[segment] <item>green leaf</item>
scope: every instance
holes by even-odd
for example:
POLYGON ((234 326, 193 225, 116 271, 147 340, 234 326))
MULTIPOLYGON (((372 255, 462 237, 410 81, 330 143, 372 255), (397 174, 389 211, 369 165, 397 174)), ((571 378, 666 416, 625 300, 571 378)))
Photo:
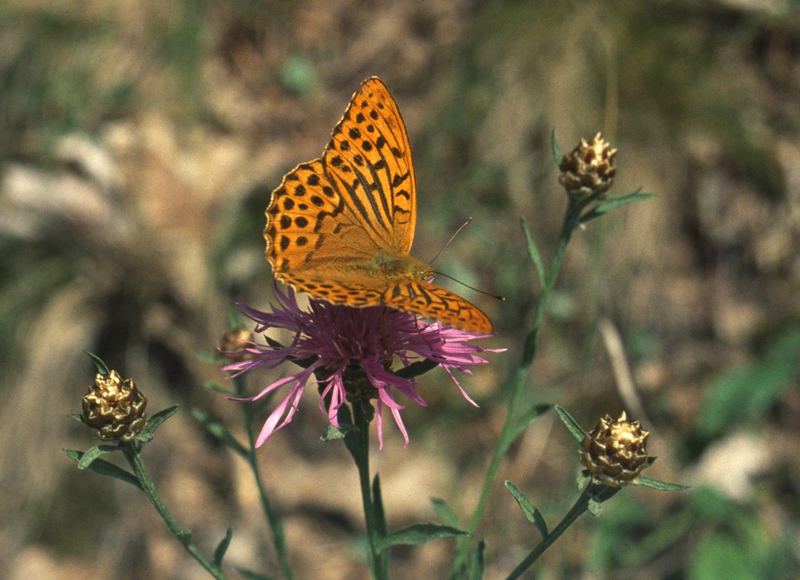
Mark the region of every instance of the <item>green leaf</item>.
POLYGON ((634 202, 643 201, 654 196, 654 194, 645 192, 636 192, 629 194, 610 198, 602 202, 580 217, 580 223, 585 223, 591 220, 599 217, 623 206, 634 202))
POLYGON ((534 525, 539 531, 543 538, 546 538, 549 534, 546 522, 540 511, 533 505, 519 488, 509 480, 504 481, 505 486, 514 498, 528 521, 534 525))
POLYGON ((213 562, 216 567, 219 568, 221 567, 223 559, 232 539, 232 528, 228 527, 226 531, 226 535, 219 543, 214 551, 213 556, 213 562))
POLYGON ((551 140, 550 138, 551 146, 551 152, 554 160, 557 166, 561 166, 560 165, 563 159, 563 155, 557 141, 555 128, 553 128, 551 132, 551 140))
POLYGON ((150 442, 153 438, 157 429, 179 409, 179 405, 173 405, 158 412, 149 418, 141 432, 136 436, 136 440, 145 443, 150 442))
POLYGON ((585 432, 573 417, 563 408, 557 405, 556 404, 555 410, 564 425, 565 425, 572 435, 579 443, 582 442, 586 434, 585 432))
POLYGON ((80 413, 72 413, 74 414, 70 414, 70 417, 82 424, 87 425, 85 420, 82 414, 80 413))
POLYGON ((236 569, 242 576, 244 578, 248 580, 272 580, 271 577, 264 574, 258 573, 249 569, 242 567, 236 567, 236 569))
POLYGON ((378 530, 379 534, 383 537, 387 536, 388 531, 384 508, 383 506, 379 475, 376 474, 373 480, 372 491, 372 500, 374 508, 378 530))
POLYGON ((711 438, 721 435, 731 428, 745 421, 758 419, 764 413, 789 389, 800 375, 800 329, 794 328, 775 339, 768 347, 763 357, 748 365, 737 368, 724 374, 712 383, 705 396, 695 427, 701 436, 711 438))
POLYGON ((109 375, 110 371, 106 363, 97 355, 90 352, 85 353, 93 360, 96 366, 98 373, 105 375, 109 375))
POLYGON ((410 379, 423 374, 437 367, 438 363, 427 358, 426 360, 415 362, 393 373, 394 374, 402 378, 410 379))
POLYGON ((438 498, 431 498, 431 502, 436 513, 446 525, 456 528, 460 525, 460 523, 457 517, 445 500, 438 498))
POLYGON ((210 434, 225 444, 238 454, 244 458, 249 458, 249 452, 246 447, 239 442, 227 429, 224 425, 211 419, 206 412, 198 408, 193 408, 191 412, 194 418, 205 427, 210 434))
POLYGON ((97 445, 90 448, 84 453, 82 455, 77 466, 79 470, 83 470, 89 468, 94 461, 103 455, 115 452, 121 450, 117 445, 97 445))
MULTIPOLYGON (((135 486, 141 489, 141 485, 137 477, 129 472, 113 464, 101 459, 95 459, 87 469, 98 474, 116 478, 135 486)), ((79 463, 84 453, 76 450, 65 450, 67 456, 79 463)))
POLYGON ((543 261, 535 241, 531 233, 527 221, 522 217, 520 221, 526 240, 528 253, 535 267, 541 287, 544 287, 546 275, 543 261))
POLYGON ((396 545, 419 545, 433 540, 449 538, 467 535, 467 532, 448 526, 431 523, 421 523, 412 525, 394 532, 379 540, 377 550, 382 551, 389 547, 396 545))
POLYGON ((485 567, 485 543, 482 539, 478 543, 473 553, 471 561, 469 576, 469 580, 482 580, 484 575, 485 567))
POLYGON ((637 485, 661 491, 683 491, 688 489, 691 487, 685 485, 665 482, 642 475, 640 475, 635 481, 637 485))

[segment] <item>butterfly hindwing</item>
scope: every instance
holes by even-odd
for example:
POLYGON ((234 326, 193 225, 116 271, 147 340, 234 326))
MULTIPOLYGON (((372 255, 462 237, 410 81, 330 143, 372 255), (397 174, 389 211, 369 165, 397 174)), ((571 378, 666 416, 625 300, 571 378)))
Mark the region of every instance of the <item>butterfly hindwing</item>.
POLYGON ((383 303, 388 306, 436 320, 450 326, 477 333, 493 333, 493 327, 491 322, 485 314, 467 300, 441 287, 429 282, 420 280, 403 280, 389 287, 384 293, 383 303))

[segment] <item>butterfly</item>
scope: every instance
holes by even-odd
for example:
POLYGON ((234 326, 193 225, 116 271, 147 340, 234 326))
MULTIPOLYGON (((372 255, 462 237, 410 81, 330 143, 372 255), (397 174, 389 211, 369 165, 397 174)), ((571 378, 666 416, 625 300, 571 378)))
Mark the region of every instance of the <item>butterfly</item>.
POLYGON ((319 158, 300 164, 284 176, 281 183, 273 192, 265 213, 266 256, 277 279, 316 298, 353 307, 386 306, 432 319, 461 330, 489 334, 494 328, 487 316, 467 300, 431 282, 433 272, 430 265, 410 255, 416 223, 416 186, 409 139, 399 109, 385 84, 378 77, 370 77, 355 92, 342 118, 333 130, 331 140, 319 158))

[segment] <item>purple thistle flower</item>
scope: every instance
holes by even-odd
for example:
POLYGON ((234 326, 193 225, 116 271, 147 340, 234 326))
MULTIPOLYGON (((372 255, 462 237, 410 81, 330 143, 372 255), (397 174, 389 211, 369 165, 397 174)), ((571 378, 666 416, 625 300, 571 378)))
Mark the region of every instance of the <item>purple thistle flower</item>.
POLYGON ((426 406, 425 400, 417 393, 414 380, 399 376, 391 370, 396 360, 403 368, 416 361, 427 359, 443 368, 466 400, 477 407, 457 379, 453 370, 471 374, 470 366, 488 363, 478 353, 501 352, 506 349, 486 349, 470 342, 490 335, 476 334, 421 320, 414 315, 383 306, 356 308, 311 299, 308 312, 299 309, 294 292, 290 289, 286 293, 276 290, 278 304, 269 312, 263 312, 239 303, 239 309, 257 324, 255 333, 264 333, 271 328, 285 329, 295 334, 286 347, 268 338, 266 344, 249 343, 246 348, 230 355, 238 355, 241 359, 223 367, 237 376, 258 367, 274 368, 287 361, 297 362, 303 368, 268 385, 253 397, 234 400, 255 401, 283 387, 289 390, 281 401, 270 413, 256 441, 259 447, 275 432, 291 422, 297 410, 304 387, 312 375, 316 376, 320 394, 320 410, 326 414, 330 423, 339 429, 338 411, 357 386, 376 400, 376 421, 379 443, 383 447, 383 409, 388 409, 408 445, 409 437, 400 413, 403 407, 395 398, 397 391, 421 406, 426 406))

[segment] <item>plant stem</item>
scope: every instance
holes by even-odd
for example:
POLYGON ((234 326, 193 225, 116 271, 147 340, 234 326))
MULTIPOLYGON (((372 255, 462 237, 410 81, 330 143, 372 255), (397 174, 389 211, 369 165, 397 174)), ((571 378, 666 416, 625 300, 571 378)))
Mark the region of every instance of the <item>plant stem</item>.
POLYGON ((369 464, 369 421, 362 405, 369 404, 356 401, 352 406, 356 430, 349 434, 354 440, 348 447, 357 465, 364 512, 369 550, 368 557, 371 573, 371 577, 375 580, 384 580, 388 578, 388 565, 383 561, 388 558, 388 551, 380 552, 377 547, 379 536, 378 523, 370 485, 369 464))
POLYGON ((517 407, 524 386, 527 382, 531 367, 534 360, 538 344, 539 331, 544 320, 551 294, 560 270, 572 233, 578 225, 583 206, 577 205, 570 200, 564 218, 558 244, 548 269, 539 301, 536 308, 532 325, 526 337, 520 364, 512 379, 511 391, 503 426, 483 481, 478 502, 469 523, 468 536, 457 542, 456 554, 453 566, 453 576, 457 576, 466 561, 467 553, 487 506, 492 486, 501 462, 511 442, 510 439, 517 415, 517 407))
POLYGON ((127 459, 139 481, 142 489, 156 509, 170 531, 196 561, 213 577, 218 580, 225 580, 226 576, 217 566, 205 558, 197 547, 192 543, 190 530, 182 529, 160 497, 146 471, 138 450, 134 444, 122 444, 122 448, 127 459))
MULTIPOLYGON (((283 576, 287 580, 293 580, 293 574, 289 562, 282 519, 278 513, 273 509, 267 496, 256 454, 255 437, 252 429, 253 411, 253 405, 242 405, 245 431, 248 437, 248 450, 246 459, 253 474, 257 487, 262 510, 267 521, 271 538, 283 576)), ((235 377, 234 382, 238 394, 244 397, 245 389, 243 377, 235 377)))
POLYGON ((508 576, 506 580, 512 580, 517 578, 541 556, 562 534, 575 520, 587 510, 591 497, 589 493, 590 486, 587 486, 571 508, 558 524, 523 560, 508 576))
POLYGON ((572 507, 557 525, 523 560, 508 576, 506 580, 512 580, 517 578, 535 562, 570 526, 581 515, 587 510, 591 501, 605 501, 617 493, 620 489, 613 489, 597 484, 590 483, 585 488, 572 507))

